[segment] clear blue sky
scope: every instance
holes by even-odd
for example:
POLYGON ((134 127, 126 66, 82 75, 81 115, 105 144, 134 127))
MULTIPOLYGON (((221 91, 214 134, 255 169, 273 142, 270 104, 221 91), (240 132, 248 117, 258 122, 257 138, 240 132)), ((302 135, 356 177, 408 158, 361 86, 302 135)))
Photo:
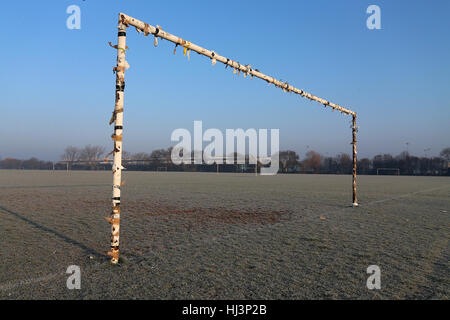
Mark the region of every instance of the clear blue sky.
MULTIPOLYGON (((2 1, 1 51, 2 71, 0 76, 2 123, 0 130, 0 157, 27 158, 33 156, 48 160, 57 160, 67 145, 100 144, 112 150, 111 129, 108 123, 114 104, 114 77, 112 73, 116 52, 108 46, 108 41, 117 42, 117 13, 123 12, 154 25, 158 24, 168 31, 244 64, 248 64, 293 85, 356 111, 359 118, 359 158, 380 153, 399 153, 406 148, 405 143, 410 142, 410 153, 423 156, 425 148, 431 148, 430 154, 438 154, 442 148, 450 146, 450 1, 382 1, 378 0, 364 1, 149 1, 63 0, 57 1, 2 1), (367 30, 366 25, 366 8, 371 4, 380 5, 382 30, 367 30), (66 9, 71 3, 81 7, 81 30, 67 30, 66 25, 66 9)), ((349 118, 292 94, 286 94, 258 79, 238 78, 220 64, 213 67, 207 58, 192 53, 189 63, 179 48, 176 55, 172 55, 173 45, 163 40, 156 49, 153 45, 153 35, 147 38, 129 28, 127 59, 131 67, 126 73, 124 149, 132 152, 147 151, 171 145, 170 134, 176 128, 192 129, 194 120, 202 120, 205 128, 280 128, 280 148, 297 150, 303 158, 307 146, 324 154, 333 155, 339 152, 350 152, 351 135, 349 118)))

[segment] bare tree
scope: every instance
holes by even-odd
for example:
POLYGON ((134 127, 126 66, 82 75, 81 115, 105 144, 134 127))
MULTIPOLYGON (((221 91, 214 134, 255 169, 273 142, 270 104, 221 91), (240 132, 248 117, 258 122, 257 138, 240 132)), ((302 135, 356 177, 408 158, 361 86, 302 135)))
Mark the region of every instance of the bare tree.
POLYGON ((147 153, 143 152, 138 152, 140 153, 133 154, 131 158, 134 160, 147 160, 151 159, 151 155, 147 153))
POLYGON ((352 161, 351 157, 347 154, 345 153, 341 153, 341 154, 337 156, 338 161, 340 169, 340 173, 347 174, 351 174, 352 172, 352 161))
POLYGON ((65 148, 64 153, 61 157, 61 159, 67 161, 71 161, 71 162, 79 159, 80 155, 80 149, 76 147, 72 146, 69 146, 65 148))
POLYGON ((288 168, 291 167, 291 168, 295 167, 298 163, 299 156, 296 152, 291 150, 286 150, 288 151, 281 151, 279 154, 279 160, 283 169, 283 172, 287 172, 288 168))
POLYGON ((64 153, 61 157, 62 160, 67 161, 68 161, 66 164, 68 169, 71 167, 70 163, 74 161, 79 160, 81 153, 79 148, 73 146, 69 146, 65 148, 64 153))
POLYGON ((159 149, 152 151, 151 156, 152 160, 154 160, 156 164, 166 163, 170 163, 171 161, 171 157, 172 147, 171 147, 166 150, 167 149, 159 149))
POLYGON ((440 156, 446 160, 446 161, 450 161, 450 147, 446 147, 448 148, 444 148, 440 153, 440 156))
POLYGON ((122 159, 125 160, 131 160, 132 158, 132 154, 129 152, 124 150, 122 153, 122 159))
POLYGON ((97 146, 87 145, 80 151, 80 160, 82 160, 86 161, 89 165, 93 166, 95 162, 95 161, 99 160, 104 153, 105 152, 105 148, 101 146, 97 146))
POLYGON ((316 173, 320 171, 320 167, 322 162, 322 157, 320 154, 313 150, 311 150, 306 153, 306 159, 303 161, 306 168, 311 170, 316 173))

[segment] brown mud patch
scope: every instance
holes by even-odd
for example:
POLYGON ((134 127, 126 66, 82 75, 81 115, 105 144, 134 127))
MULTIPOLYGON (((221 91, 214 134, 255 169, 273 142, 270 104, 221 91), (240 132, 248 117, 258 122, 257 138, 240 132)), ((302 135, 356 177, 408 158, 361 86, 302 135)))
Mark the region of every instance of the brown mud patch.
POLYGON ((249 208, 245 209, 232 209, 223 207, 201 208, 203 207, 180 208, 181 207, 170 206, 157 202, 128 201, 122 208, 125 211, 137 216, 141 215, 157 217, 180 215, 189 220, 199 223, 207 223, 240 224, 272 224, 284 221, 289 220, 292 213, 287 211, 256 209, 249 208))

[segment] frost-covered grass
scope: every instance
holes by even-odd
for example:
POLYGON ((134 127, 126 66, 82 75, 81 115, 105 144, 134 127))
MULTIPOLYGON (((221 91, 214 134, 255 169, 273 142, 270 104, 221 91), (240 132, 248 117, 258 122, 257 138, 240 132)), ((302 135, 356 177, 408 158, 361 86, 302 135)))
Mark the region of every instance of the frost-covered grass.
POLYGON ((334 175, 281 175, 270 177, 234 174, 150 172, 125 172, 122 199, 121 238, 121 263, 113 267, 104 253, 109 249, 110 225, 102 218, 110 215, 111 172, 65 172, 0 170, 0 298, 77 298, 245 299, 290 299, 401 298, 448 299, 450 272, 450 179, 445 177, 360 176, 359 181, 359 208, 351 208, 351 177, 334 175), (81 290, 67 290, 65 269, 72 264, 81 266, 82 278, 81 290), (366 287, 366 267, 376 263, 381 269, 381 290, 370 291, 366 287))

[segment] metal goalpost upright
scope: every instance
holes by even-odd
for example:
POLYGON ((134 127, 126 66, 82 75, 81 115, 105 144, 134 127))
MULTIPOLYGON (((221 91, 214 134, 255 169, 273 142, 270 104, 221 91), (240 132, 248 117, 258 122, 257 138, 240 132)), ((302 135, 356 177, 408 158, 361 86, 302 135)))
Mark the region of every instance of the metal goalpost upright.
POLYGON ((213 66, 218 62, 220 62, 233 69, 233 73, 238 75, 242 73, 244 77, 259 78, 281 89, 285 92, 294 93, 310 100, 315 101, 326 107, 336 110, 346 115, 352 115, 352 121, 353 168, 352 175, 352 204, 354 207, 358 206, 356 177, 357 173, 357 126, 356 122, 357 118, 357 114, 352 110, 345 108, 290 85, 288 82, 283 82, 263 73, 249 65, 243 65, 238 62, 220 55, 213 51, 206 49, 163 30, 158 26, 153 26, 129 16, 123 13, 119 13, 118 30, 118 45, 110 45, 117 50, 117 65, 112 69, 116 73, 115 98, 115 105, 110 124, 114 123, 114 132, 112 136, 114 143, 114 148, 112 152, 114 158, 112 168, 113 176, 112 209, 111 215, 107 219, 111 225, 111 249, 108 253, 111 257, 111 263, 117 264, 119 260, 120 207, 121 206, 122 166, 123 109, 124 105, 125 71, 129 66, 125 59, 127 47, 126 44, 127 28, 131 26, 135 27, 138 33, 144 33, 145 37, 151 34, 154 36, 154 45, 158 46, 158 38, 167 40, 175 44, 174 54, 178 46, 183 47, 183 54, 189 56, 191 51, 210 58, 213 66))

